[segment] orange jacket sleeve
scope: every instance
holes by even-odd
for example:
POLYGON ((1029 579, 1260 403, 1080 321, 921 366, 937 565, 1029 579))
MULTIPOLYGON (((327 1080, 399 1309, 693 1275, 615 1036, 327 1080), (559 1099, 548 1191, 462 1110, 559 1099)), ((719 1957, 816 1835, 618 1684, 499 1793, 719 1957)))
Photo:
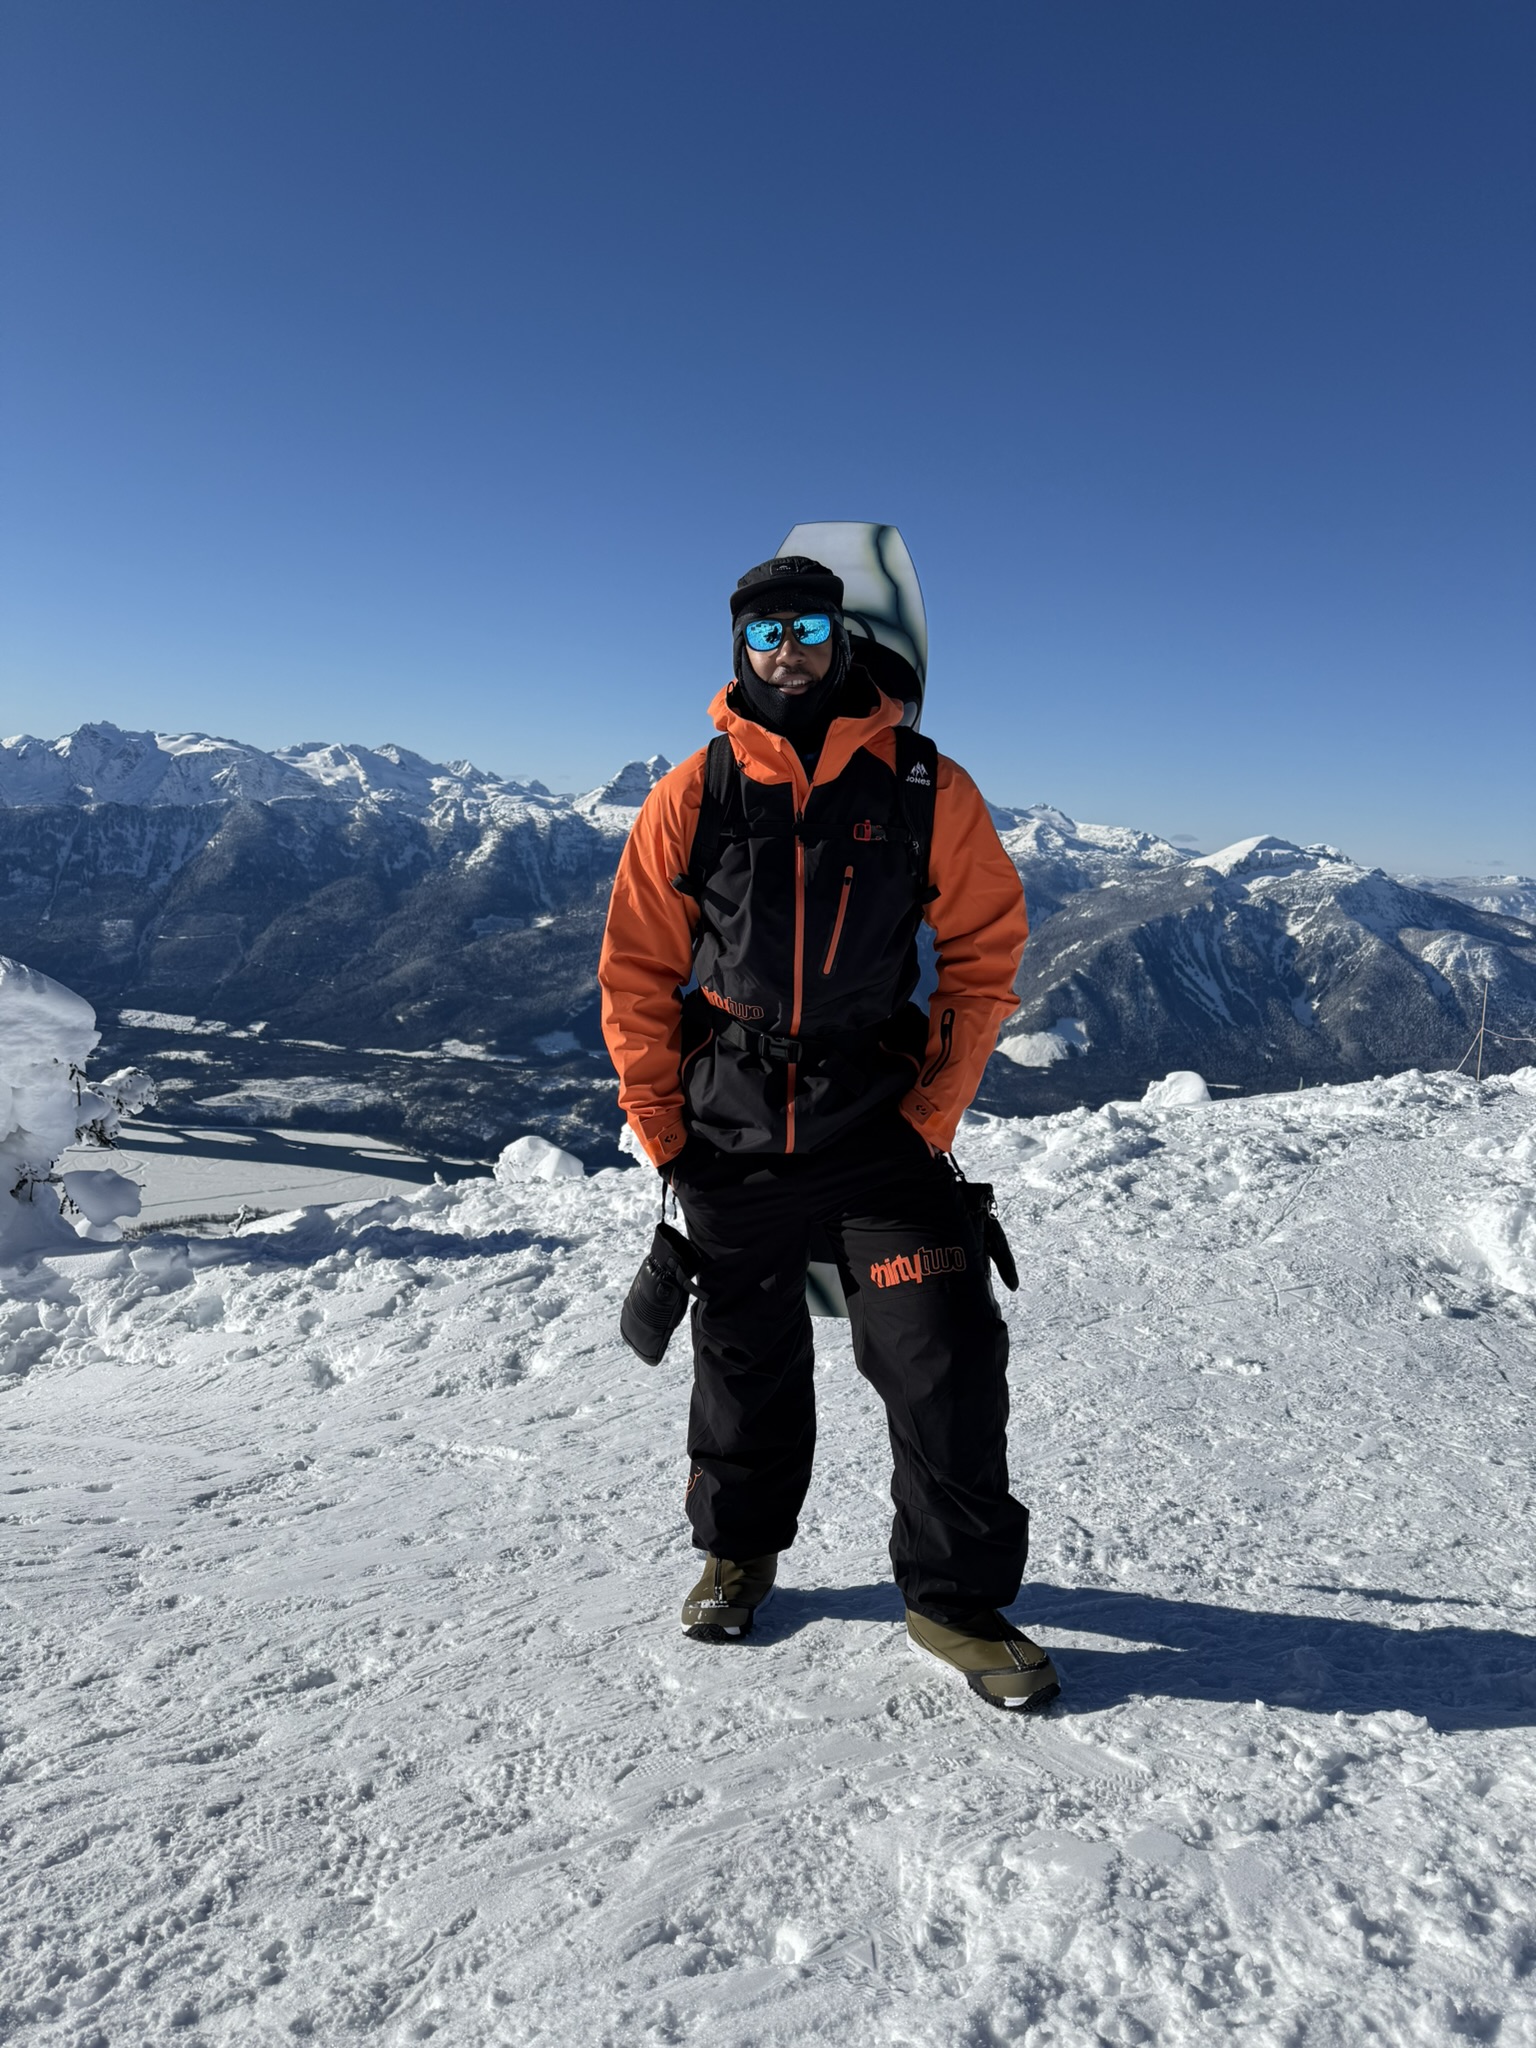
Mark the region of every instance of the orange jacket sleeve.
POLYGON ((685 873, 701 803, 705 754, 702 750, 667 774, 648 795, 627 841, 614 881, 599 964, 603 1034, 619 1077, 619 1105, 653 1163, 662 1168, 680 1153, 688 1135, 682 1117, 680 988, 691 979, 696 903, 672 886, 672 877, 685 873))
POLYGON ((929 881, 939 892, 925 914, 936 938, 940 976, 929 1006, 929 1033, 925 1060, 915 1083, 899 1106, 910 1123, 941 1152, 951 1148, 961 1115, 971 1103, 1003 1021, 1018 1007, 1014 986, 1029 928, 1021 881, 1000 840, 978 788, 961 767, 939 757, 929 881))

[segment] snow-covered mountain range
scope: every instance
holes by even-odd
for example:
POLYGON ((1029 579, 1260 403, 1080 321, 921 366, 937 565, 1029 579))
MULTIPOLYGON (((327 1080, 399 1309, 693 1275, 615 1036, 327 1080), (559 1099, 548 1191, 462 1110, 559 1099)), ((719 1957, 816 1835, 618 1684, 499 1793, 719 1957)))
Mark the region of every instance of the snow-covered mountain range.
MULTIPOLYGON (((594 1161, 613 1155, 613 1084, 597 1029, 595 967, 608 882, 638 805, 669 764, 657 756, 578 796, 398 749, 308 743, 271 752, 208 735, 153 735, 93 723, 61 739, 0 741, 0 948, 82 991, 114 1037, 112 1051, 159 1066, 179 1115, 327 1118, 483 1158, 518 1130, 539 1129, 594 1161)), ((1278 1087, 1458 1061, 1491 994, 1484 1072, 1518 1065, 1536 1028, 1536 936, 1520 877, 1430 885, 1366 870, 1333 848, 1262 838, 1200 856, 1147 832, 1078 822, 1045 805, 993 812, 1026 886, 1035 931, 1018 985, 1022 1006, 984 1083, 982 1105, 1000 1110, 1059 1108, 1134 1093, 1169 1068, 1195 1067, 1229 1088, 1278 1087)))
POLYGON ((241 742, 205 735, 126 732, 109 723, 92 723, 52 742, 21 735, 0 743, 0 805, 29 806, 61 804, 81 808, 110 803, 141 805, 191 805, 240 799, 263 802, 321 797, 399 805, 425 817, 439 801, 489 804, 498 800, 548 797, 542 784, 518 782, 487 774, 467 762, 436 764, 392 744, 376 749, 311 742, 268 753, 241 742))
POLYGON ((1035 929, 1018 983, 1022 1009, 1007 1028, 1002 1052, 1038 1073, 1030 1106, 1070 1107, 1091 1078, 1092 1094, 1124 1093, 1136 1077, 1178 1065, 1239 1089, 1346 1081, 1371 1073, 1455 1065, 1466 1053, 1490 1002, 1482 1070, 1506 1071, 1529 1057, 1536 1033, 1536 926, 1359 866, 1331 845, 1305 847, 1266 835, 1081 890, 1035 929))

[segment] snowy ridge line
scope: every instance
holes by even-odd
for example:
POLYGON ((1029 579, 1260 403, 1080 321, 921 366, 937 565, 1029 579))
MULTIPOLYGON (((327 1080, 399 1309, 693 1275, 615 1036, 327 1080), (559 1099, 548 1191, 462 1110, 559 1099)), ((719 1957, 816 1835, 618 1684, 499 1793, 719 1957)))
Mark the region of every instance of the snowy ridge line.
POLYGON ((358 2033, 479 2048, 544 2041, 891 2044, 1265 2041, 1530 2041, 1536 1600, 1528 1537, 1536 1319, 1536 1069, 1486 1082, 1431 1074, 1242 1100, 1124 1103, 1047 1118, 968 1117, 958 1147, 966 1172, 994 1183, 1022 1274, 1005 1307, 1013 1342, 1010 1456, 1035 1543, 1017 1619, 1051 1647, 1065 1695, 1038 1726, 1000 1720, 908 1657, 887 1559, 886 1433, 839 1326, 817 1326, 821 1435, 815 1485, 758 1638, 724 1651, 688 1643, 675 1615, 694 1568, 681 1515, 688 1360, 642 1368, 616 1339, 617 1307, 654 1223, 654 1175, 625 1166, 580 1179, 489 1178, 262 1221, 220 1241, 163 1237, 33 1258, 7 1275, 0 1324, 14 1481, 0 1540, 14 1649, 3 1715, 9 1836, 0 2031, 21 2039, 190 2039, 212 2048, 358 2033))
POLYGON ((447 805, 481 817, 570 809, 601 823, 618 812, 632 812, 669 765, 661 756, 629 764, 608 782, 582 795, 555 795, 542 782, 498 776, 465 761, 435 763, 393 743, 376 748, 313 741, 268 752, 245 743, 206 735, 123 731, 108 722, 95 722, 51 742, 20 734, 0 741, 0 806, 127 804, 157 806, 239 801, 269 803, 320 798, 395 808, 425 820, 447 805))

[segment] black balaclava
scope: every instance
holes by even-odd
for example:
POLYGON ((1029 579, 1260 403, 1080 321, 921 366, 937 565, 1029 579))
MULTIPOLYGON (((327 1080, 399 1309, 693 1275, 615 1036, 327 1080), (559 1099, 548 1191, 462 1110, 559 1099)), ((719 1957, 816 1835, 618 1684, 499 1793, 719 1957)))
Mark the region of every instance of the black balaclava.
POLYGON ((770 730, 783 733, 802 755, 819 751, 843 693, 850 666, 849 641, 842 614, 843 583, 835 573, 808 557, 779 557, 752 568, 741 577, 730 601, 733 626, 733 707, 770 730), (827 613, 833 624, 833 651, 826 677, 802 694, 791 698, 756 676, 745 647, 744 628, 750 619, 788 610, 827 613))

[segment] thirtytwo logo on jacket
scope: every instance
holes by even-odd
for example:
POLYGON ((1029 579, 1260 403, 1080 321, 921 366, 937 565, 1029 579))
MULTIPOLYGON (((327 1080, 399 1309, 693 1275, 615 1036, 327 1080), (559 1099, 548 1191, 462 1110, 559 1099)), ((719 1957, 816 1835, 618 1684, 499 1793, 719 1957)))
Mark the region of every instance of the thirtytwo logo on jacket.
POLYGON ((923 1247, 915 1253, 907 1255, 898 1254, 871 1264, 869 1271, 871 1283, 882 1289, 899 1285, 909 1281, 921 1284, 925 1278, 967 1269, 967 1259, 964 1249, 959 1246, 944 1247, 923 1247))

